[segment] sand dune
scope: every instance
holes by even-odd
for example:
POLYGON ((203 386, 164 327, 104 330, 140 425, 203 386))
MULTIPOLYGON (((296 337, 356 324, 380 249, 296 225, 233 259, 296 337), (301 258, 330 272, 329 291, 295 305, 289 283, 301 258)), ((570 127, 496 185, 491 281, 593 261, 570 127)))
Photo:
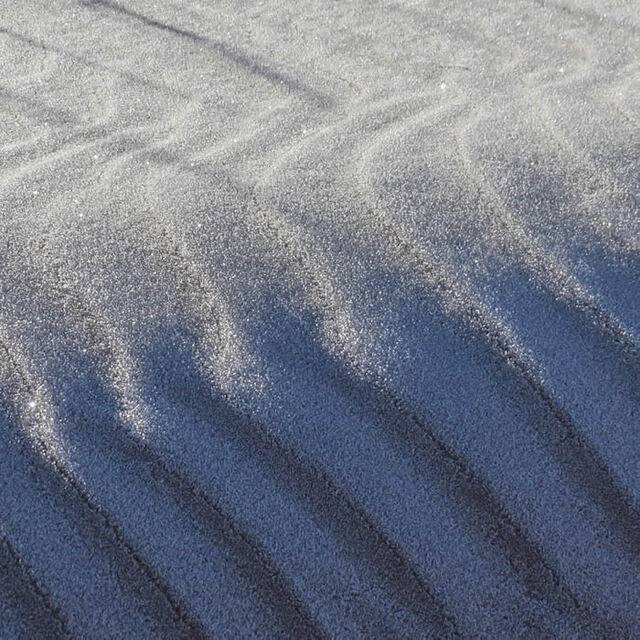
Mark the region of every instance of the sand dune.
POLYGON ((640 6, 635 2, 520 0, 509 2, 231 2, 122 0, 30 0, 0 9, 0 294, 0 638, 636 638, 640 633, 640 205, 640 6))

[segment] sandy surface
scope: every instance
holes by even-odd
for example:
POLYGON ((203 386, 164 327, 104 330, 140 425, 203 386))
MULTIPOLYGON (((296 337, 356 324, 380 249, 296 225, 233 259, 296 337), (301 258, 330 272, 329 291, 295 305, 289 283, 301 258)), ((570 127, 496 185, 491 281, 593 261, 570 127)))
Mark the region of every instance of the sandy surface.
POLYGON ((127 0, 0 0, 0 638, 505 638, 638 638, 640 633, 640 7, 638 0, 474 0, 470 2, 127 0))

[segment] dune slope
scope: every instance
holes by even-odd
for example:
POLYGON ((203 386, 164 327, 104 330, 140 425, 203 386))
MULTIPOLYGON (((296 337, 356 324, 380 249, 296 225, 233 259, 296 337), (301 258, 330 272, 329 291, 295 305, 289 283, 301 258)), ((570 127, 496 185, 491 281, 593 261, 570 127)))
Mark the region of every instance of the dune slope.
POLYGON ((638 1, 530 0, 300 2, 173 0, 30 0, 0 5, 0 638, 638 638, 640 631, 640 13, 638 1))

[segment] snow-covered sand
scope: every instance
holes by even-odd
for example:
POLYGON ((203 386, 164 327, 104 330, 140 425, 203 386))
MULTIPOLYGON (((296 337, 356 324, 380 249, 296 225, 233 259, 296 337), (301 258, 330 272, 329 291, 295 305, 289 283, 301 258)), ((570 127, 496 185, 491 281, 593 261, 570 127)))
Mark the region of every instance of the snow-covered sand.
POLYGON ((640 7, 637 0, 318 1, 105 0, 0 0, 0 638, 532 638, 638 638, 640 634, 640 7))

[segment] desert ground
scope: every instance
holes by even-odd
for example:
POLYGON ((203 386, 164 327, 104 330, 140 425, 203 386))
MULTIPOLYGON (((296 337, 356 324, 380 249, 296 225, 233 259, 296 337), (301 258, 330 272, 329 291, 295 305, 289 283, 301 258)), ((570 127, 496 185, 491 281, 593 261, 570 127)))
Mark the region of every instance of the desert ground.
POLYGON ((0 636, 1 640, 194 638, 395 639, 632 639, 640 637, 640 3, 636 0, 348 0, 249 0, 0 0, 0 636))

